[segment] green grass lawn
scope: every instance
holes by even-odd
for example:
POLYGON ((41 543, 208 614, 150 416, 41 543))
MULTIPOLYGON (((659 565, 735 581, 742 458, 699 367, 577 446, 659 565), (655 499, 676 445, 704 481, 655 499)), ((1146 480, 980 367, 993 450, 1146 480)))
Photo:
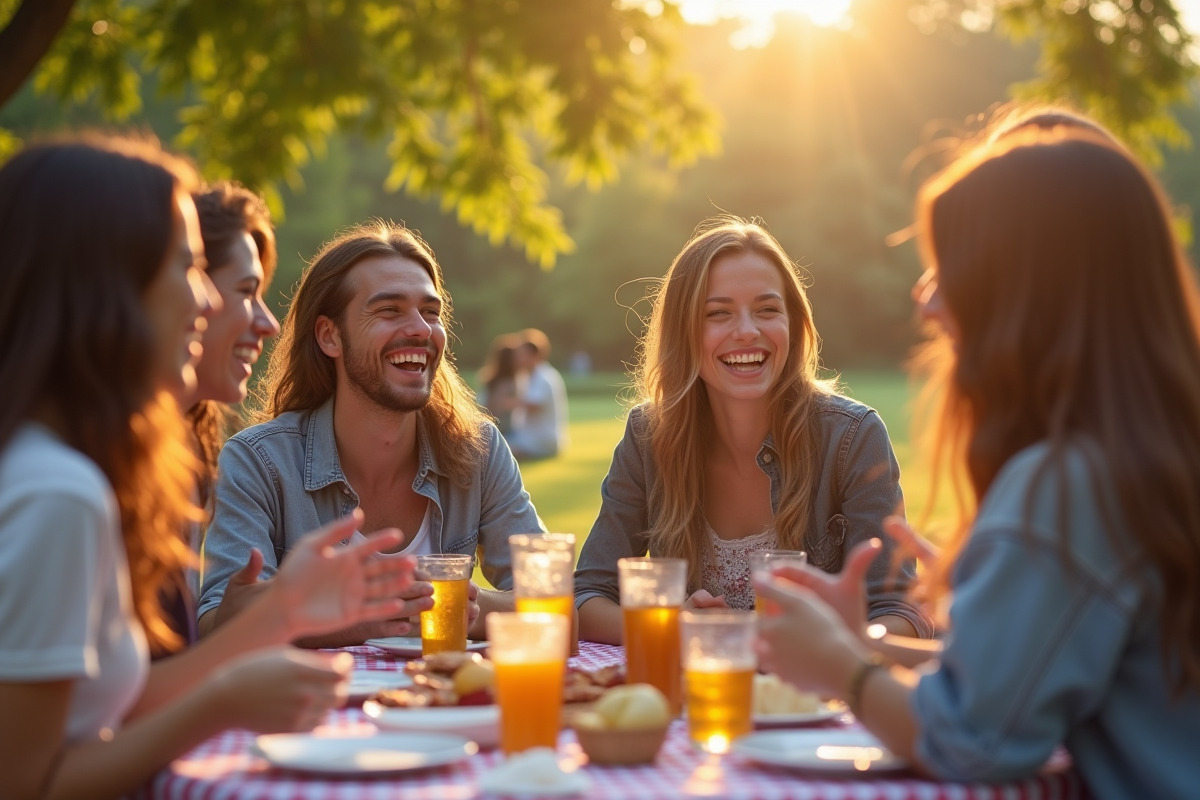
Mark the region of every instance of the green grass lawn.
MULTIPOLYGON (((586 381, 568 380, 571 445, 565 454, 554 459, 523 465, 522 470, 525 483, 542 518, 551 531, 574 533, 580 545, 590 529, 600 507, 600 485, 608 469, 613 449, 623 434, 625 408, 617 399, 618 392, 624 385, 624 375, 606 373, 590 377, 586 381)), ((923 507, 928 488, 928 479, 924 470, 918 467, 908 440, 911 392, 907 376, 898 371, 844 372, 842 379, 848 394, 876 409, 886 423, 901 466, 902 483, 910 510, 923 507)))

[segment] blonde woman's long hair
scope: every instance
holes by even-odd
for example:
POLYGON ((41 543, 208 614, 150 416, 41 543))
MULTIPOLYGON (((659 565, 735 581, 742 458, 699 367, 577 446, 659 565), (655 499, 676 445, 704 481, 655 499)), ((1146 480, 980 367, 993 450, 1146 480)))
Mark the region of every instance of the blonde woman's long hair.
POLYGON ((714 424, 706 387, 699 377, 703 312, 710 269, 719 259, 744 253, 758 254, 774 265, 782 276, 789 327, 789 352, 779 380, 772 388, 769 407, 770 433, 778 450, 788 456, 780 459, 781 483, 775 526, 780 547, 803 550, 818 466, 813 438, 815 397, 833 392, 832 384, 817 377, 820 343, 799 267, 786 254, 776 239, 757 222, 722 216, 703 223, 673 261, 655 296, 649 324, 640 344, 640 357, 634 376, 637 401, 647 405, 648 430, 657 473, 649 494, 651 551, 660 555, 688 559, 690 587, 699 587, 703 556, 709 545, 703 508, 705 467, 714 424))

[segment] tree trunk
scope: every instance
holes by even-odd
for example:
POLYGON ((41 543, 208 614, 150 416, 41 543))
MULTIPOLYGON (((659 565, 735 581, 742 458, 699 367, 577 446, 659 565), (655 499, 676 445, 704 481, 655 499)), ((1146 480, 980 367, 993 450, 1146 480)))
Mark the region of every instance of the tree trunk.
POLYGON ((0 32, 0 108, 19 90, 64 26, 77 0, 23 0, 7 25, 0 32))

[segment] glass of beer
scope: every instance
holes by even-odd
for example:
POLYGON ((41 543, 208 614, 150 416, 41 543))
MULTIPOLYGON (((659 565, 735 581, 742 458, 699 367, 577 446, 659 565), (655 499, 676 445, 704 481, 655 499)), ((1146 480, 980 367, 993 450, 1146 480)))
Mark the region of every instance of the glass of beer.
POLYGON ((574 571, 576 559, 575 538, 573 534, 548 533, 544 534, 516 534, 509 537, 513 576, 513 588, 516 612, 543 612, 560 614, 570 621, 572 632, 568 644, 568 654, 575 649, 574 571))
POLYGON ((469 607, 468 588, 473 569, 474 556, 455 554, 427 554, 417 556, 417 568, 420 578, 431 582, 433 586, 433 608, 420 613, 420 624, 423 656, 448 651, 466 651, 469 607))
MULTIPOLYGON (((781 549, 764 549, 751 551, 749 559, 751 578, 755 580, 767 575, 776 567, 785 565, 794 566, 804 566, 807 562, 807 557, 805 551, 781 549)), ((755 604, 756 610, 761 614, 764 610, 763 601, 756 596, 755 604)))
POLYGON ((495 667, 495 692, 500 711, 501 747, 507 756, 535 747, 555 748, 561 724, 562 702, 569 620, 561 614, 524 612, 491 612, 487 618, 490 657, 495 667))
POLYGON ((687 564, 685 559, 644 558, 622 558, 618 560, 620 602, 623 618, 623 635, 628 683, 649 683, 662 691, 670 703, 673 714, 678 714, 682 707, 682 678, 680 656, 679 614, 686 594, 687 564))
POLYGON ((693 742, 706 752, 720 754, 728 752, 733 740, 752 731, 753 681, 757 665, 754 647, 756 632, 755 612, 729 609, 697 609, 683 612, 681 621, 688 732, 693 742))

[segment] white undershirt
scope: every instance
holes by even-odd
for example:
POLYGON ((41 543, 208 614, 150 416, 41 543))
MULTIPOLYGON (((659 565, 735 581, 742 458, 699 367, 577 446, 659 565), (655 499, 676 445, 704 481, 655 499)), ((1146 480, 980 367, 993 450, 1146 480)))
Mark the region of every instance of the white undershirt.
MULTIPOLYGON (((425 513, 419 528, 414 537, 404 549, 395 553, 379 553, 379 557, 397 557, 409 555, 421 555, 434 553, 430 535, 430 519, 432 502, 428 502, 425 513)), ((362 541, 366 537, 360 532, 356 531, 351 538, 351 542, 362 541)))

